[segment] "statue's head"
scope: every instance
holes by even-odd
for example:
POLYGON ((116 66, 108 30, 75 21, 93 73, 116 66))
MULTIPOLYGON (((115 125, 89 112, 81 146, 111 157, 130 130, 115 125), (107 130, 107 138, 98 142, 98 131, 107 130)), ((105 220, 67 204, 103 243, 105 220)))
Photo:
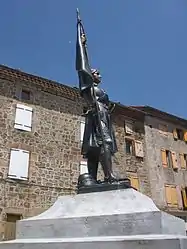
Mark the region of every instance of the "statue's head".
POLYGON ((97 69, 93 69, 91 70, 94 81, 94 83, 99 84, 101 81, 101 77, 100 73, 97 69))

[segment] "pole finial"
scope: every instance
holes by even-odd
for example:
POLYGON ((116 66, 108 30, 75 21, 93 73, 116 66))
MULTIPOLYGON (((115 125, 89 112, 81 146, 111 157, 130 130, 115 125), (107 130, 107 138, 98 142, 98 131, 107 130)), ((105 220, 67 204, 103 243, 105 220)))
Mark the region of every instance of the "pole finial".
POLYGON ((77 20, 80 22, 81 21, 79 9, 78 8, 76 9, 77 15, 77 20))

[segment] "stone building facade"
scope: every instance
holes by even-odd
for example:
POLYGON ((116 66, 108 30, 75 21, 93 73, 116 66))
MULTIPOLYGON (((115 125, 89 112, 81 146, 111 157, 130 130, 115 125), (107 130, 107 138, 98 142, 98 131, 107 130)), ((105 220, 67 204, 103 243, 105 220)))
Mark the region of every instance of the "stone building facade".
MULTIPOLYGON (((1 239, 14 238, 15 220, 35 215, 43 211, 53 204, 59 195, 74 194, 76 190, 77 179, 80 173, 85 172, 85 162, 82 162, 80 153, 82 132, 84 125, 84 119, 82 113, 84 104, 79 95, 78 90, 73 88, 10 68, 0 65, 0 125, 1 129, 0 136, 0 235, 1 239)), ((114 170, 122 177, 128 176, 131 179, 132 185, 145 194, 151 196, 148 168, 145 163, 144 112, 130 107, 126 107, 117 103, 113 116, 114 127, 116 134, 118 150, 114 158, 114 170)))
POLYGON ((137 109, 145 112, 145 149, 146 153, 145 162, 149 169, 149 173, 151 190, 151 197, 160 209, 164 210, 183 219, 187 222, 187 120, 168 114, 147 106, 148 107, 138 107, 137 109))

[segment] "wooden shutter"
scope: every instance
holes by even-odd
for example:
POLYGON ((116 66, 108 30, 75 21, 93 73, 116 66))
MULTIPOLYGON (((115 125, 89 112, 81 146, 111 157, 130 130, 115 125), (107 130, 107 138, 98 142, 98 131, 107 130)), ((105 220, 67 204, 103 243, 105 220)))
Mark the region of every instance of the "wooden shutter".
POLYGON ((177 140, 178 138, 178 136, 177 129, 174 129, 173 132, 173 138, 177 140))
POLYGON ((171 152, 172 164, 173 169, 178 169, 178 165, 177 156, 175 152, 171 152))
POLYGON ((132 176, 129 177, 131 182, 131 186, 138 190, 139 191, 140 190, 139 181, 138 177, 132 176))
POLYGON ((27 131, 31 131, 32 123, 32 108, 30 107, 19 104, 17 104, 16 109, 15 123, 14 128, 27 131))
POLYGON ((9 168, 8 177, 11 178, 16 179, 27 180, 28 178, 29 159, 29 152, 27 151, 16 149, 11 149, 10 159, 9 168))
POLYGON ((175 186, 167 185, 166 184, 165 189, 166 199, 168 206, 175 207, 179 206, 178 205, 178 199, 177 190, 175 186))
POLYGON ((178 208, 181 209, 183 208, 183 203, 182 198, 181 187, 180 186, 176 186, 177 195, 178 199, 178 208))
POLYGON ((184 154, 182 153, 179 154, 180 160, 180 165, 182 169, 185 169, 186 167, 186 162, 184 156, 184 154))
POLYGON ((165 186, 165 187, 166 201, 169 206, 173 205, 172 204, 172 201, 171 188, 170 186, 165 186))
POLYGON ((87 161, 81 161, 80 164, 80 175, 86 173, 88 173, 87 161))
POLYGON ((184 209, 187 209, 187 197, 185 188, 182 188, 181 191, 182 196, 183 204, 184 209))
POLYGON ((143 144, 141 141, 137 141, 136 139, 135 144, 135 154, 138 158, 139 157, 143 158, 144 157, 143 144))
POLYGON ((168 165, 167 166, 167 161, 166 150, 165 149, 161 149, 161 153, 162 163, 163 167, 167 167, 168 165))
POLYGON ((172 206, 178 206, 178 199, 177 190, 175 186, 172 186, 171 188, 172 202, 172 206))
POLYGON ((133 122, 125 121, 125 130, 126 134, 130 135, 133 134, 133 122))
POLYGON ((187 131, 184 131, 184 141, 187 142, 187 131))
POLYGON ((83 142, 84 135, 85 125, 85 121, 81 121, 80 128, 80 141, 83 142))

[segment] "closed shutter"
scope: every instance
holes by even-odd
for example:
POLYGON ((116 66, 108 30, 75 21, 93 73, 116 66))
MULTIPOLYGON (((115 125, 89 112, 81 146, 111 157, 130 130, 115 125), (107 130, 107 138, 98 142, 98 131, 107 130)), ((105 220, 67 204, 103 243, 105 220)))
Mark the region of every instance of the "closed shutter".
POLYGON ((80 175, 83 174, 88 173, 87 161, 81 161, 80 164, 80 175))
POLYGON ((178 205, 178 200, 177 191, 176 187, 172 186, 174 187, 171 187, 172 202, 172 205, 177 207, 178 205))
POLYGON ((165 149, 161 149, 161 153, 162 163, 163 167, 167 167, 168 165, 167 166, 167 161, 166 150, 165 149))
POLYGON ((14 128, 26 131, 31 131, 32 125, 32 108, 30 107, 19 104, 17 104, 16 108, 16 112, 14 128))
POLYGON ((177 129, 174 129, 173 132, 173 137, 176 141, 178 138, 178 136, 177 129))
POLYGON ((135 154, 138 158, 139 157, 143 158, 144 157, 143 144, 141 141, 137 141, 136 139, 135 144, 135 154))
POLYGON ((185 188, 182 188, 181 191, 183 201, 183 205, 184 209, 187 209, 187 197, 185 188))
POLYGON ((80 130, 80 138, 81 144, 83 141, 84 135, 85 125, 85 121, 81 121, 80 130))
POLYGON ((176 186, 177 195, 178 199, 178 205, 179 209, 182 209, 183 208, 183 204, 181 192, 181 187, 180 186, 176 186))
POLYGON ((180 160, 180 165, 182 169, 185 169, 186 167, 186 163, 185 158, 183 153, 181 153, 179 154, 180 160))
POLYGON ((171 152, 172 164, 173 169, 178 169, 178 167, 177 156, 175 152, 171 152))
POLYGON ((132 176, 129 177, 131 182, 131 186, 139 191, 140 190, 139 181, 138 177, 132 176))
POLYGON ((29 151, 22 150, 16 149, 11 149, 10 158, 9 168, 8 177, 11 178, 16 179, 27 180, 28 178, 29 159, 29 151))
POLYGON ((166 199, 167 205, 173 207, 177 207, 178 205, 178 198, 176 186, 170 185, 166 185, 165 188, 166 199))
POLYGON ((187 142, 187 131, 184 131, 184 141, 187 142))
POLYGON ((173 205, 172 204, 172 200, 171 187, 169 186, 165 186, 165 187, 166 201, 169 206, 173 205))
POLYGON ((133 134, 133 123, 128 121, 125 121, 125 131, 127 135, 129 135, 133 134))

